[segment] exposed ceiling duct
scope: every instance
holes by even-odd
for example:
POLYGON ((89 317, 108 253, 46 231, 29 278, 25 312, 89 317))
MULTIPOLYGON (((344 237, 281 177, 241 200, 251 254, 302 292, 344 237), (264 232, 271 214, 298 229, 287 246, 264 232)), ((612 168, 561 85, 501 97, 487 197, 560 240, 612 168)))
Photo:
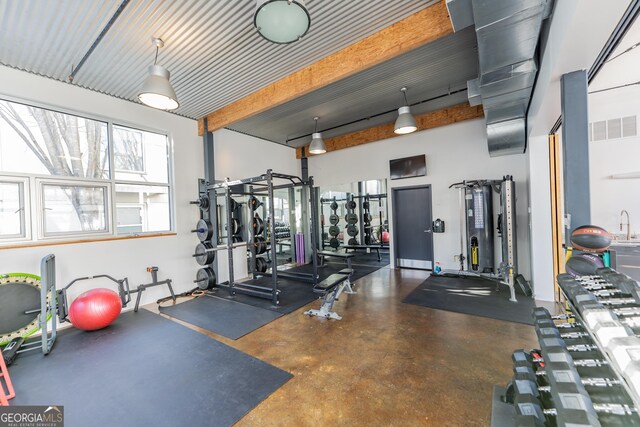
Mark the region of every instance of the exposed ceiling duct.
POLYGON ((454 31, 458 31, 474 24, 478 46, 479 68, 479 78, 468 81, 468 98, 471 105, 483 105, 487 127, 488 148, 490 156, 495 156, 524 153, 526 146, 526 113, 530 101, 537 72, 536 50, 543 22, 550 14, 553 0, 524 0, 515 2, 511 0, 446 0, 454 31))

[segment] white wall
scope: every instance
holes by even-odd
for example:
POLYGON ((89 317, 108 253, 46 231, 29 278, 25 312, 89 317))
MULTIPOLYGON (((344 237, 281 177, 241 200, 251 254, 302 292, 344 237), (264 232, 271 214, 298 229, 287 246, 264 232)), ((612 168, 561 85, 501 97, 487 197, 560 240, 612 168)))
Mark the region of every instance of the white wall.
MULTIPOLYGON (((434 235, 434 260, 440 262, 443 268, 457 269, 459 264, 453 257, 460 253, 459 234, 460 215, 457 190, 447 188, 454 182, 476 179, 502 179, 503 175, 512 174, 516 183, 518 236, 518 255, 520 268, 525 277, 530 278, 529 261, 529 249, 527 208, 528 204, 526 184, 527 174, 527 161, 525 155, 519 155, 491 158, 488 153, 484 119, 459 123, 311 157, 309 161, 309 171, 318 186, 327 188, 331 185, 371 179, 389 178, 389 160, 423 154, 427 155, 427 176, 407 179, 388 181, 390 194, 392 188, 427 184, 431 184, 433 218, 440 218, 446 221, 446 233, 434 235)), ((393 205, 389 205, 390 224, 392 224, 393 205)))
MULTIPOLYGON (((217 181, 227 179, 234 180, 258 176, 265 173, 269 168, 275 172, 299 176, 299 163, 296 159, 295 150, 285 146, 222 128, 214 133, 215 161, 215 173, 217 181)), ((246 258, 246 248, 240 247, 234 250, 234 280, 246 278, 248 274, 246 258)), ((228 259, 226 251, 218 251, 218 278, 220 282, 228 280, 228 259)), ((240 196, 237 201, 243 201, 240 196)))
POLYGON ((597 0, 563 0, 556 2, 548 39, 542 50, 542 59, 539 65, 539 71, 528 115, 529 149, 529 167, 531 174, 529 193, 531 198, 531 237, 533 282, 535 283, 537 299, 553 300, 553 277, 550 202, 548 143, 548 134, 561 112, 560 87, 560 79, 562 75, 576 70, 587 69, 591 66, 631 1, 604 2, 597 0))
MULTIPOLYGON (((146 270, 146 266, 159 266, 159 279, 172 278, 175 292, 182 292, 194 287, 193 281, 198 267, 191 256, 197 241, 191 231, 198 216, 198 208, 188 203, 197 194, 197 179, 203 175, 201 139, 197 136, 197 123, 193 120, 52 80, 0 66, 0 79, 3 83, 0 89, 0 96, 7 96, 50 106, 116 120, 124 124, 135 125, 167 132, 172 142, 174 159, 175 236, 133 239, 129 240, 36 247, 32 248, 0 250, 0 272, 25 272, 39 274, 39 262, 41 257, 49 253, 56 254, 58 287, 62 287, 76 277, 108 274, 117 278, 128 277, 132 286, 152 281, 146 270)), ((169 294, 165 286, 148 289, 143 295, 142 303, 151 302, 169 294)), ((87 282, 76 289, 78 290, 101 286, 106 282, 87 282)))
MULTIPOLYGON (((640 178, 630 179, 611 179, 613 174, 640 173, 640 136, 589 142, 590 166, 591 206, 592 223, 600 226, 615 234, 626 234, 626 225, 620 230, 620 212, 624 209, 629 212, 632 235, 640 233, 640 178)), ((589 95, 589 121, 594 122, 630 116, 640 116, 640 106, 637 101, 640 96, 640 87, 632 86, 627 88, 597 93, 589 95)))

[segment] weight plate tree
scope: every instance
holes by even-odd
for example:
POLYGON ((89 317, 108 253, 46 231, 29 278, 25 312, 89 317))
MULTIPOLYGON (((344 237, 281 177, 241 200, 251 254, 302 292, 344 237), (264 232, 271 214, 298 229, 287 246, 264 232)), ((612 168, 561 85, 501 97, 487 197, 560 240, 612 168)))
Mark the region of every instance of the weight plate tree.
MULTIPOLYGON (((340 233, 340 226, 338 225, 340 221, 340 216, 336 213, 339 206, 334 197, 334 199, 329 206, 332 212, 329 218, 329 221, 331 225, 328 230, 329 240, 329 247, 336 249, 340 246, 340 242, 338 236, 340 233)), ((324 249, 325 238, 324 237, 324 231, 323 232, 323 238, 322 240, 324 249)), ((323 231, 324 227, 323 225, 323 231)))
MULTIPOLYGON (((200 289, 204 290, 211 289, 216 285, 215 262, 215 248, 217 245, 217 212, 218 206, 214 191, 210 193, 206 182, 202 179, 198 179, 199 192, 198 199, 189 203, 198 205, 200 217, 193 232, 195 232, 200 242, 196 246, 193 256, 198 265, 204 266, 197 271, 195 282, 200 289)), ((239 231, 240 227, 240 222, 234 222, 232 226, 234 230, 239 231)))
POLYGON ((358 243, 356 236, 358 235, 359 231, 356 225, 358 222, 358 216, 355 212, 357 205, 356 200, 350 199, 352 200, 347 201, 345 205, 347 212, 345 216, 345 220, 347 223, 346 232, 349 237, 350 235, 349 245, 357 245, 358 243))
POLYGON ((364 243, 366 245, 373 245, 372 230, 371 222, 372 220, 372 216, 370 213, 370 202, 368 196, 366 196, 364 201, 362 204, 363 210, 362 217, 363 221, 364 243))

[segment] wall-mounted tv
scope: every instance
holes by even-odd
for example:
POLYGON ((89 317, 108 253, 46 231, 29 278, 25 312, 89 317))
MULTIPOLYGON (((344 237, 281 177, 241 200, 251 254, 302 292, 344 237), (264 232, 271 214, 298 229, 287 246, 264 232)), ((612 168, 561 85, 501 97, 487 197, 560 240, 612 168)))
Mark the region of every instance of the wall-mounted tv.
POLYGON ((399 179, 423 176, 426 176, 426 154, 404 158, 390 160, 390 177, 392 180, 399 179))

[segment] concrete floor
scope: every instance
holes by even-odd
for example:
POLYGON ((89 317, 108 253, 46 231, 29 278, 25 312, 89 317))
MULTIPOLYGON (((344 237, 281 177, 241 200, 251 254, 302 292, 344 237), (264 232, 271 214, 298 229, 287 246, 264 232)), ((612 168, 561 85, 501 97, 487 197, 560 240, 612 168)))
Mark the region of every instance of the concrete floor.
POLYGON ((325 426, 329 425, 406 426, 469 426, 490 424, 492 385, 504 385, 512 376, 510 355, 514 349, 536 347, 537 339, 531 326, 415 306, 401 303, 402 299, 428 276, 428 272, 384 268, 357 281, 357 295, 345 295, 334 307, 344 318, 340 321, 306 317, 302 314, 307 308, 319 306, 317 302, 285 316, 235 341, 204 331, 199 328, 177 321, 293 374, 293 378, 243 418, 237 426, 325 426))

